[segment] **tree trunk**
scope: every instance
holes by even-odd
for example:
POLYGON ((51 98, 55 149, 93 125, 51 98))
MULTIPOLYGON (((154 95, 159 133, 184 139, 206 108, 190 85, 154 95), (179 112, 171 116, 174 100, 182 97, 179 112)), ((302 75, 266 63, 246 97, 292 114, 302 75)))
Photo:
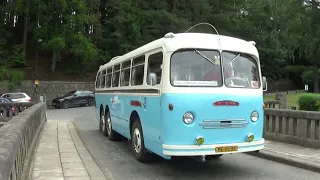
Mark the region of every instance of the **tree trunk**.
POLYGON ((27 43, 28 29, 28 25, 29 13, 28 8, 29 4, 29 0, 26 0, 26 9, 25 16, 24 25, 23 40, 23 49, 22 53, 24 58, 26 58, 26 51, 27 43))
POLYGON ((173 0, 173 11, 177 10, 176 9, 176 0, 173 0))
MULTIPOLYGON (((311 26, 311 31, 314 37, 316 36, 316 32, 317 30, 315 26, 316 20, 316 13, 318 12, 316 12, 318 8, 317 9, 317 4, 316 0, 312 0, 312 18, 313 22, 311 26)), ((315 68, 314 73, 314 92, 317 93, 319 92, 319 82, 318 71, 319 67, 318 58, 316 57, 314 57, 315 68)))
POLYGON ((319 92, 319 82, 318 69, 318 65, 316 65, 314 72, 314 80, 313 78, 314 82, 314 92, 317 93, 319 92))

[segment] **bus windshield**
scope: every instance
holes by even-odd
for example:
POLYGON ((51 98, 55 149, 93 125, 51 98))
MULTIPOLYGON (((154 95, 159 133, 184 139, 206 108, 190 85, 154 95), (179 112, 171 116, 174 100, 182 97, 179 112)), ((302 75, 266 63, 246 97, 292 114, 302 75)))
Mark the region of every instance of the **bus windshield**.
POLYGON ((228 87, 232 87, 253 88, 260 88, 260 83, 259 72, 258 68, 257 61, 249 55, 247 54, 233 52, 229 52, 224 51, 222 54, 223 69, 225 81, 225 86, 228 87))
POLYGON ((219 51, 213 50, 209 50, 189 49, 187 50, 181 50, 174 53, 171 58, 171 75, 170 81, 173 86, 181 86, 185 87, 187 86, 204 87, 202 86, 211 87, 221 87, 223 84, 223 79, 224 77, 225 87, 252 88, 260 88, 259 72, 258 68, 257 61, 248 54, 233 52, 228 52, 226 51, 222 52, 222 60, 219 51), (222 67, 223 69, 223 77, 222 75, 222 67), (221 68, 221 61, 223 65, 221 68))
POLYGON ((222 69, 220 63, 220 55, 219 51, 213 50, 203 50, 192 49, 188 50, 184 50, 178 51, 173 54, 171 58, 171 84, 174 86, 210 86, 217 87, 222 86, 222 69))

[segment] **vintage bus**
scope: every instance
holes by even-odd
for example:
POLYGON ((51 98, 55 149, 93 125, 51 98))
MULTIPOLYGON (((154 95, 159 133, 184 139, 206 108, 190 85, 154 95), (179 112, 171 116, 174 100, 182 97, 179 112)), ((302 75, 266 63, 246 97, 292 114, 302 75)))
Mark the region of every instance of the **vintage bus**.
POLYGON ((164 37, 149 43, 126 54, 114 58, 99 68, 96 78, 95 87, 96 117, 99 123, 99 129, 103 135, 114 141, 120 136, 127 138, 131 143, 132 149, 135 156, 141 162, 147 161, 150 154, 156 154, 166 159, 170 159, 175 156, 196 157, 203 161, 207 158, 217 158, 224 154, 258 151, 264 147, 263 130, 264 119, 263 92, 266 88, 266 78, 262 77, 258 52, 254 42, 227 36, 205 33, 167 33, 164 37))

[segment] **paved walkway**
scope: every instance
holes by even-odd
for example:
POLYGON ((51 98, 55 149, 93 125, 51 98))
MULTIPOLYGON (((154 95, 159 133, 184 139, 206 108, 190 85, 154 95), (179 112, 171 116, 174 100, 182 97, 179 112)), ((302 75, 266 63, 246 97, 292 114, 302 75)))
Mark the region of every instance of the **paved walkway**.
POLYGON ((250 153, 250 154, 269 159, 275 161, 310 170, 318 172, 320 172, 320 149, 305 148, 305 147, 290 144, 278 142, 270 141, 266 141, 265 143, 265 147, 264 149, 259 151, 259 153, 250 153))
POLYGON ((102 173, 81 141, 71 121, 52 121, 48 120, 46 124, 42 133, 39 144, 36 151, 35 156, 33 167, 32 176, 32 180, 74 180, 104 180, 106 179, 102 173))

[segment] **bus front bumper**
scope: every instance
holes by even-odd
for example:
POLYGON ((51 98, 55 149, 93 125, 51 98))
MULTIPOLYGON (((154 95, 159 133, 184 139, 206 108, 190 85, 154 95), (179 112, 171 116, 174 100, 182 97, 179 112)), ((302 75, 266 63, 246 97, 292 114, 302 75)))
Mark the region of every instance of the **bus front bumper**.
POLYGON ((237 143, 223 144, 200 145, 171 145, 163 144, 163 154, 169 156, 194 156, 211 155, 224 154, 239 153, 255 151, 263 149, 265 140, 262 138, 261 140, 250 142, 237 143))

